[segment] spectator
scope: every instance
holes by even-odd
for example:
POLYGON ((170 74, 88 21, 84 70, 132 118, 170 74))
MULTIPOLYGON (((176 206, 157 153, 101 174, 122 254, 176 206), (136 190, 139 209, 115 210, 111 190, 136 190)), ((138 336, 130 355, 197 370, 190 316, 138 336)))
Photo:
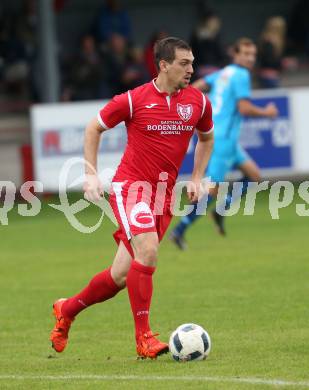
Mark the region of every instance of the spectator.
POLYGON ((144 62, 143 51, 139 48, 135 47, 130 49, 128 58, 128 62, 124 70, 122 78, 125 90, 133 89, 140 85, 145 83, 149 80, 149 76, 144 62))
POLYGON ((193 34, 191 40, 191 44, 192 50, 195 56, 196 77, 199 78, 215 71, 224 64, 226 60, 224 50, 220 40, 221 20, 215 13, 208 13, 208 15, 201 20, 193 34))
POLYGON ((107 82, 107 72, 106 65, 95 43, 94 37, 90 35, 84 35, 81 40, 80 51, 77 56, 72 65, 65 71, 66 75, 64 82, 64 90, 62 94, 62 100, 66 101, 73 100, 84 100, 104 98, 108 98, 111 94, 107 82))
POLYGON ((23 95, 27 94, 27 83, 29 71, 24 44, 18 37, 16 29, 10 21, 11 20, 7 19, 0 22, 0 47, 1 69, 1 76, 4 89, 8 94, 23 95))
POLYGON ((123 75, 126 68, 128 64, 128 50, 127 43, 124 37, 119 34, 113 33, 110 37, 107 48, 104 52, 105 60, 106 58, 107 74, 108 81, 110 88, 111 92, 111 96, 117 94, 121 93, 126 90, 126 88, 123 82, 123 75))
POLYGON ((1 69, 0 73, 2 77, 4 88, 8 93, 37 100, 37 94, 32 71, 33 67, 33 63, 36 57, 36 31, 37 17, 36 2, 32 0, 25 0, 22 5, 20 13, 16 15, 3 13, 0 23, 0 55, 1 69))
POLYGON ((146 66, 148 72, 151 79, 153 79, 157 76, 158 72, 156 66, 155 67, 154 54, 154 46, 156 42, 157 41, 165 38, 169 35, 168 34, 165 30, 161 30, 156 32, 151 36, 150 40, 146 46, 144 52, 144 59, 146 66))
POLYGON ((22 6, 21 13, 17 17, 15 22, 16 30, 18 38, 22 43, 24 48, 26 61, 28 68, 28 80, 27 78, 29 93, 30 91, 30 97, 34 102, 39 100, 38 84, 40 81, 37 77, 36 71, 38 66, 37 62, 38 60, 37 52, 38 47, 37 40, 38 20, 37 0, 24 0, 22 6))
POLYGON ((283 17, 279 16, 268 18, 264 29, 261 34, 258 57, 259 57, 259 68, 258 75, 260 87, 265 88, 275 88, 279 86, 280 82, 281 65, 286 41, 285 37, 286 29, 286 23, 283 17))
POLYGON ((289 40, 291 53, 293 55, 301 55, 305 54, 309 58, 309 4, 308 0, 298 0, 293 6, 289 16, 288 30, 287 32, 289 40))
POLYGON ((128 43, 131 39, 131 25, 130 20, 128 14, 126 10, 121 8, 118 0, 106 0, 104 5, 101 9, 94 27, 95 33, 96 38, 100 45, 104 47, 109 40, 113 34, 118 34, 123 36, 128 43))

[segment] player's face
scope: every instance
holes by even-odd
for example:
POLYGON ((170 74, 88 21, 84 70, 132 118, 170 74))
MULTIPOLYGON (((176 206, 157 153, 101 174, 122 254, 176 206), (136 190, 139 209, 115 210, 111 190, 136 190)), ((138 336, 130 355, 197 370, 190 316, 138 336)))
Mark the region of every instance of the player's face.
POLYGON ((251 69, 254 67, 256 60, 257 50, 255 45, 251 45, 247 46, 243 45, 244 46, 240 46, 240 48, 239 52, 235 54, 235 63, 239 64, 240 65, 249 69, 251 69))
POLYGON ((175 49, 175 59, 171 64, 167 63, 166 64, 167 73, 169 82, 177 89, 181 89, 185 88, 189 85, 193 71, 193 66, 192 66, 194 58, 192 52, 187 50, 181 49, 175 49))

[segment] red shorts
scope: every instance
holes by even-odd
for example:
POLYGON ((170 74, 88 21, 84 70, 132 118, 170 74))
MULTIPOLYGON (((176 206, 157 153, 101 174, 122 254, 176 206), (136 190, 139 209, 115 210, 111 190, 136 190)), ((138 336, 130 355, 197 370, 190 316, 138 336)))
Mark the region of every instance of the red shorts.
POLYGON ((148 232, 156 232, 160 241, 161 241, 172 219, 171 204, 171 195, 161 196, 149 183, 141 182, 134 182, 126 181, 124 182, 113 182, 109 201, 115 216, 119 225, 119 229, 113 234, 118 245, 121 240, 125 245, 130 254, 134 257, 133 249, 130 243, 132 236, 148 232))

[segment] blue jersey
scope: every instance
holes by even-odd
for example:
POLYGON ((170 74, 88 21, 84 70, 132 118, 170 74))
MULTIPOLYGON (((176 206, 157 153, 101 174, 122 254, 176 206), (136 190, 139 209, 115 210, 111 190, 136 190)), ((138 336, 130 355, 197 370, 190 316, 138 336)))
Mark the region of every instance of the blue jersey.
POLYGON ((237 104, 240 99, 249 99, 251 92, 251 84, 249 71, 245 68, 235 64, 231 64, 219 71, 205 77, 204 80, 211 88, 209 96, 212 104, 213 114, 213 119, 215 127, 215 138, 220 138, 220 141, 226 140, 228 142, 237 143, 239 138, 241 122, 242 117, 238 110, 237 104))

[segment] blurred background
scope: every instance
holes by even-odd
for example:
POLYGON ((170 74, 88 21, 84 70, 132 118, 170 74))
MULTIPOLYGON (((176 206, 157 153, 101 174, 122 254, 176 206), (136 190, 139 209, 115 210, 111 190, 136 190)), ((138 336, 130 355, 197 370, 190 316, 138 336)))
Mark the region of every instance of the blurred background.
MULTIPOLYGON (((2 0, 0 6, 0 180, 11 180, 18 187, 27 180, 39 179, 45 183, 45 190, 53 190, 58 183, 45 181, 58 172, 48 171, 69 156, 82 155, 82 134, 84 126, 108 98, 151 80, 156 76, 152 51, 155 40, 170 35, 178 36, 189 41, 192 46, 195 57, 195 78, 208 74, 229 63, 232 43, 242 35, 254 39, 258 47, 258 60, 253 76, 253 86, 266 92, 256 94, 256 99, 272 99, 279 105, 280 116, 274 126, 259 120, 247 123, 250 129, 244 142, 265 172, 298 174, 309 172, 309 162, 305 148, 306 120, 306 107, 309 103, 309 2, 305 0, 237 0, 233 1, 225 0, 158 0, 154 2, 137 0, 2 0), (271 154, 271 162, 264 163, 271 154), (92 105, 86 101, 96 101, 92 105)), ((112 134, 102 149, 118 156, 124 144, 123 136, 116 138, 112 134)), ((189 172, 191 159, 189 151, 182 173, 189 172)))

